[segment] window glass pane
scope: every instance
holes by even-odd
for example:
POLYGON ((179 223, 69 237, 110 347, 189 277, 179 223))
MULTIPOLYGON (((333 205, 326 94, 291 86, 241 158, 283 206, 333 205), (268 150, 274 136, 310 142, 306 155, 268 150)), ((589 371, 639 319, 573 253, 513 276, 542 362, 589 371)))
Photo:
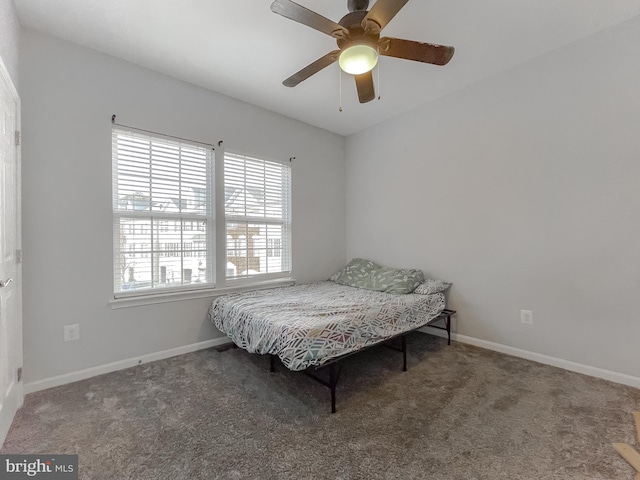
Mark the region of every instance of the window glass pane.
POLYGON ((146 219, 120 218, 120 248, 119 271, 115 273, 119 276, 119 282, 121 286, 121 290, 125 291, 151 287, 151 250, 152 246, 151 235, 151 221, 146 219))
POLYGON ((207 272, 207 262, 208 254, 206 238, 207 221, 183 221, 183 234, 182 241, 183 263, 182 268, 184 284, 198 284, 207 283, 207 272), (186 224, 189 224, 189 228, 185 228, 186 224))
POLYGON ((259 268, 259 262, 256 264, 253 254, 253 237, 254 231, 250 229, 247 223, 242 222, 240 223, 227 223, 226 227, 227 245, 227 277, 247 276, 250 270, 258 272, 255 268, 259 268))
POLYGON ((225 157, 225 207, 227 243, 227 278, 247 278, 258 275, 289 273, 290 266, 290 167, 286 165, 229 153, 225 157))
POLYGON ((278 163, 255 159, 231 154, 226 154, 225 159, 225 215, 230 216, 262 217, 276 219, 285 219, 288 215, 289 201, 289 167, 278 163))
POLYGON ((233 222, 235 223, 227 223, 227 277, 248 277, 254 275, 288 271, 284 261, 286 257, 283 251, 285 230, 282 225, 258 223, 233 222))
POLYGON ((133 131, 113 129, 114 230, 119 238, 114 247, 115 292, 154 288, 169 288, 211 283, 213 276, 213 188, 213 160, 211 149, 161 137, 153 137, 133 131))

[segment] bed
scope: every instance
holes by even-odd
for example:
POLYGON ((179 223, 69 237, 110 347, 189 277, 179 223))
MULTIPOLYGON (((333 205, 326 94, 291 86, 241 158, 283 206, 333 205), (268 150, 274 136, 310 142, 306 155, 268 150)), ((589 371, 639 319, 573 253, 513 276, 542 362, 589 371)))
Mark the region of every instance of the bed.
POLYGON ((364 349, 400 337, 405 369, 406 371, 406 343, 405 334, 440 319, 444 320, 444 326, 436 327, 446 329, 450 336, 450 319, 454 311, 445 309, 445 295, 441 292, 426 294, 413 293, 403 294, 382 292, 340 284, 332 281, 314 283, 225 295, 213 300, 208 315, 218 329, 231 338, 235 345, 252 353, 271 355, 271 371, 275 368, 274 360, 277 356, 287 368, 293 371, 302 371, 331 389, 332 397, 332 412, 335 412, 335 388, 339 378, 338 360, 364 349), (328 379, 324 379, 312 372, 326 366, 329 371, 328 379))

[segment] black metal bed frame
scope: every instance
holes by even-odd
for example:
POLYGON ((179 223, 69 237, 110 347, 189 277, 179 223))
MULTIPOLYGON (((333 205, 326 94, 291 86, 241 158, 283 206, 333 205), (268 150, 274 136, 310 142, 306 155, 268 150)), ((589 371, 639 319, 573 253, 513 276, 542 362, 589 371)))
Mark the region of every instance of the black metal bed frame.
MULTIPOLYGON (((331 413, 336 413, 336 389, 340 375, 340 367, 339 362, 345 358, 381 344, 397 351, 402 352, 403 356, 403 371, 407 371, 407 348, 406 335, 414 331, 427 326, 447 331, 447 344, 450 345, 451 341, 451 316, 455 314, 456 310, 444 309, 439 315, 428 322, 416 328, 388 338, 381 342, 366 347, 357 351, 348 353, 335 358, 320 366, 308 368, 302 372, 314 380, 330 389, 331 393, 331 413), (311 372, 312 369, 318 371, 328 369, 328 379, 325 379, 311 372), (401 348, 388 344, 388 343, 399 338, 401 341, 401 348), (443 325, 431 325, 435 322, 443 320, 443 325)), ((270 372, 275 372, 275 363, 276 355, 270 354, 270 372)))

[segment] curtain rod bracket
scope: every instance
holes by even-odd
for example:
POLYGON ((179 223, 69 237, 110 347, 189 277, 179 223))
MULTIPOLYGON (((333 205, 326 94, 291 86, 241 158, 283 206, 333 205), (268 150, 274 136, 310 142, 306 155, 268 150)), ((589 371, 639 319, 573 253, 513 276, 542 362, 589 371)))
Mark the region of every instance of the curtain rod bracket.
POLYGON ((115 124, 116 116, 114 113, 111 118, 112 125, 113 124, 115 124))
POLYGON ((289 162, 290 160, 290 163, 297 158, 295 157, 290 157, 289 162))
POLYGON ((222 146, 223 142, 221 139, 219 142, 218 140, 218 146, 222 146))

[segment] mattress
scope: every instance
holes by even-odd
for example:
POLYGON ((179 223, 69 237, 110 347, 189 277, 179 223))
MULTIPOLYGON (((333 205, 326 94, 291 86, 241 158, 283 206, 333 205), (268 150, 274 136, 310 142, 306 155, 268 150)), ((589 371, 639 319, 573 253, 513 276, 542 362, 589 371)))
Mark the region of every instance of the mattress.
POLYGON ((209 309, 209 317, 218 329, 230 337, 236 345, 252 353, 277 355, 286 367, 293 371, 303 370, 312 366, 320 366, 337 357, 348 354, 425 325, 439 315, 445 307, 445 299, 442 293, 428 295, 414 294, 393 294, 350 287, 329 281, 227 295, 215 298, 209 309))

